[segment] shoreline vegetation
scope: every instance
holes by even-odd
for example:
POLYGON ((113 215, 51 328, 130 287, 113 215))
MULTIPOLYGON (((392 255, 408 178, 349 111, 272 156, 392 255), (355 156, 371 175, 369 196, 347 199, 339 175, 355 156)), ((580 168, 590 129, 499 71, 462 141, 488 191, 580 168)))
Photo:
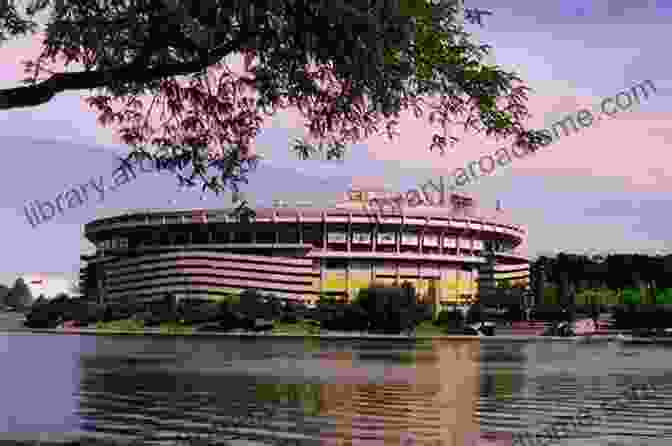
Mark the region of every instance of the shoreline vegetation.
MULTIPOLYGON (((97 303, 80 299, 71 299, 65 295, 52 299, 39 299, 26 308, 25 321, 14 320, 16 327, 26 327, 23 331, 81 334, 120 334, 189 336, 193 335, 274 336, 376 338, 432 338, 462 336, 473 337, 503 335, 514 338, 553 337, 575 338, 576 334, 594 336, 610 332, 596 331, 599 314, 607 310, 598 305, 570 308, 564 306, 536 307, 527 312, 523 307, 491 308, 475 304, 468 307, 436 308, 418 298, 412 285, 406 282, 401 286, 376 286, 362 290, 351 303, 324 295, 314 307, 250 289, 215 301, 192 298, 180 299, 169 293, 150 302, 131 297, 121 302, 97 303), (587 317, 592 318, 592 324, 587 324, 587 317)), ((672 309, 657 309, 611 308, 616 330, 634 337, 666 337, 672 309)))

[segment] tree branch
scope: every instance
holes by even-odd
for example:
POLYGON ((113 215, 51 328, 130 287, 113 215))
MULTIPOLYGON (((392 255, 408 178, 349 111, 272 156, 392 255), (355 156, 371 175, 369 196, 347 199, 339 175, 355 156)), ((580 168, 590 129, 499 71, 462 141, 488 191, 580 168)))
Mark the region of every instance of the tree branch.
POLYGON ((201 57, 193 61, 160 65, 153 68, 147 68, 144 64, 140 66, 137 62, 125 65, 118 68, 102 71, 90 71, 70 73, 56 73, 46 80, 33 85, 0 90, 0 110, 7 110, 15 108, 37 106, 48 102, 58 93, 75 90, 89 90, 104 87, 116 82, 149 82, 160 78, 186 75, 201 71, 234 51, 241 49, 242 44, 251 36, 244 32, 238 38, 211 52, 205 57, 201 57))

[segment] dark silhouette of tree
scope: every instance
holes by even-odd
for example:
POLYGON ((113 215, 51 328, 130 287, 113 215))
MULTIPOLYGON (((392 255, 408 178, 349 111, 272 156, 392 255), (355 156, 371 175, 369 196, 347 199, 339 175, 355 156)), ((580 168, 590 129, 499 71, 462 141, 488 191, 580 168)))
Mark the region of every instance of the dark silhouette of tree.
POLYGON ((415 289, 411 284, 404 284, 400 287, 391 286, 373 286, 359 292, 357 302, 367 313, 369 320, 369 325, 372 330, 393 333, 398 333, 405 330, 412 330, 417 324, 421 316, 417 303, 415 289))
MULTIPOLYGON (((672 255, 656 256, 637 254, 611 254, 607 256, 595 256, 575 255, 562 253, 553 258, 541 256, 532 263, 531 272, 534 291, 538 294, 542 288, 558 287, 561 292, 561 305, 571 310, 572 296, 579 294, 582 305, 581 311, 591 317, 597 316, 597 311, 605 311, 597 303, 602 302, 616 303, 626 301, 626 305, 616 306, 614 316, 618 321, 618 326, 622 328, 639 327, 643 329, 655 328, 662 331, 664 325, 672 325, 672 321, 667 319, 668 309, 662 303, 672 287, 672 255), (631 299, 638 294, 640 298, 638 305, 631 299)), ((558 311, 552 308, 538 308, 534 317, 548 319, 558 311)))
POLYGON ((7 299, 11 290, 10 288, 4 285, 0 284, 0 305, 8 305, 7 299))
POLYGON ((29 288, 25 282, 23 278, 17 278, 7 298, 9 307, 10 306, 18 308, 25 308, 29 307, 32 303, 33 297, 31 293, 29 288))
MULTIPOLYGON (((39 58, 26 62, 26 85, 0 90, 0 110, 38 106, 67 91, 97 91, 86 102, 99 113, 100 124, 115 127, 124 142, 134 148, 129 157, 148 157, 160 165, 177 167, 176 174, 183 184, 217 191, 232 189, 234 193, 259 161, 251 147, 266 117, 291 108, 302 114, 310 137, 293 146, 301 159, 325 150, 328 158, 342 158, 346 146, 383 131, 392 139, 401 112, 411 112, 436 127, 430 150, 442 151, 458 141, 448 133, 452 125, 497 138, 511 137, 516 145, 533 151, 551 138, 543 131, 529 131, 524 124, 529 116, 525 103, 528 89, 517 75, 484 61, 491 48, 474 41, 459 22, 457 1, 381 1, 372 2, 299 0, 289 1, 139 0, 135 1, 39 0, 22 9, 19 2, 3 1, 0 10, 0 43, 19 36, 36 37, 45 31, 39 58), (36 24, 35 15, 49 12, 45 29, 36 24), (243 72, 232 63, 238 57, 243 72)), ((479 25, 488 11, 466 8, 466 22, 479 25)))

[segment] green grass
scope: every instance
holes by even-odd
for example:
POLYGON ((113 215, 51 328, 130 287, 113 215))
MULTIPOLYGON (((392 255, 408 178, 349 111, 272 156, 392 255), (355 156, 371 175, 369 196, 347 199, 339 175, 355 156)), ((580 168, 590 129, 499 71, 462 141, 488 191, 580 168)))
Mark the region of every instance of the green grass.
POLYGON ((320 334, 320 327, 311 326, 307 321, 300 321, 294 324, 290 323, 276 321, 273 328, 272 333, 275 334, 307 335, 320 334))
POLYGON ((177 334, 183 335, 188 334, 193 334, 194 330, 193 326, 181 324, 176 322, 168 322, 160 324, 159 328, 161 333, 164 334, 176 335, 177 334))
MULTIPOLYGON (((312 325, 308 320, 291 323, 275 321, 272 333, 275 334, 296 335, 303 336, 318 335, 322 332, 319 326, 312 325)), ((106 322, 98 322, 96 325, 96 330, 105 331, 135 333, 140 333, 144 332, 145 328, 143 321, 129 319, 116 321, 106 322)), ((172 335, 185 335, 194 334, 194 327, 190 325, 181 324, 177 322, 167 322, 159 325, 159 330, 161 334, 172 335)), ((440 328, 433 325, 431 321, 422 321, 416 328, 416 336, 424 337, 439 336, 445 335, 440 328)))
MULTIPOLYGON (((279 322, 275 322, 273 332, 275 334, 307 335, 320 334, 320 328, 309 325, 308 321, 300 321, 294 324, 279 322)), ((416 328, 416 336, 445 336, 445 334, 440 327, 434 326, 431 321, 422 321, 416 328)))
MULTIPOLYGON (((126 319, 124 320, 106 322, 100 322, 96 323, 96 330, 105 331, 123 332, 140 333, 144 332, 146 327, 142 321, 131 319, 126 319)), ((161 323, 159 329, 161 334, 192 334, 194 331, 193 327, 188 325, 183 325, 175 322, 161 323)))
POLYGON ((416 330, 416 336, 441 336, 445 335, 440 327, 434 326, 431 321, 424 321, 417 325, 416 330))
POLYGON ((106 322, 96 322, 96 330, 107 331, 139 332, 142 332, 144 329, 144 323, 145 322, 131 319, 127 319, 123 320, 114 321, 106 322))

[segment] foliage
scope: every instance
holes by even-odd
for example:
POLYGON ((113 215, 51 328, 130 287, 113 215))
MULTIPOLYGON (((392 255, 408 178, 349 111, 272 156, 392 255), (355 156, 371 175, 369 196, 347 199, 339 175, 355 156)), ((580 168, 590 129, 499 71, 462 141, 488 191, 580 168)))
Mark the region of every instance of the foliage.
POLYGON ((672 307, 665 305, 631 305, 620 305, 615 307, 613 315, 615 327, 618 329, 629 329, 642 328, 661 329, 672 328, 672 307))
POLYGON ((577 303, 583 299, 599 292, 608 304, 621 303, 623 298, 630 299, 633 303, 637 301, 637 291, 621 293, 621 297, 613 294, 623 290, 646 289, 645 302, 652 303, 663 300, 661 290, 672 288, 672 255, 652 256, 633 254, 611 254, 607 256, 591 256, 567 254, 562 253, 555 258, 542 256, 533 263, 531 269, 536 289, 541 288, 539 282, 543 282, 545 288, 562 286, 566 291, 574 287, 577 291, 577 303))
POLYGON ((418 322, 427 321, 431 322, 434 318, 434 308, 433 304, 422 303, 418 303, 416 306, 418 317, 418 322))
POLYGON ((433 321, 424 320, 417 325, 415 329, 416 336, 437 336, 443 334, 439 327, 432 322, 433 321))
MULTIPOLYGON (((138 0, 134 2, 73 0, 35 0, 23 11, 11 0, 0 11, 0 40, 44 32, 40 57, 25 63, 27 86, 0 90, 0 109, 42 105, 63 91, 98 90, 86 100, 103 125, 114 126, 132 150, 130 158, 149 157, 159 165, 177 167, 176 174, 182 183, 218 191, 237 189, 259 162, 252 145, 266 118, 289 108, 300 112, 310 138, 297 141, 294 148, 302 159, 324 149, 330 158, 342 158, 346 146, 383 131, 392 139, 402 112, 412 112, 417 119, 424 118, 435 128, 430 149, 442 151, 459 140, 450 131, 457 127, 496 138, 513 138, 515 145, 535 149, 544 139, 540 132, 527 130, 523 124, 529 115, 525 103, 528 91, 517 74, 484 62, 491 47, 475 43, 459 19, 457 1, 378 0, 374 2, 298 0, 292 1, 243 0, 235 2, 216 0, 138 0), (37 24, 35 16, 48 11, 47 26, 43 31, 37 24)), ((490 12, 466 8, 466 22, 482 25, 481 16, 490 12)))
POLYGON ((327 330, 362 331, 367 329, 370 325, 369 316, 365 310, 358 304, 344 303, 339 303, 330 308, 319 308, 321 313, 318 317, 320 321, 320 327, 327 330))
POLYGON ((257 289, 246 289, 240 294, 239 303, 236 307, 236 310, 248 317, 254 319, 262 316, 265 311, 263 301, 264 297, 257 289))
MULTIPOLYGON (((179 316, 182 323, 189 324, 196 324, 201 323, 214 322, 218 319, 221 309, 221 305, 214 302, 202 301, 204 302, 195 302, 181 306, 179 316)), ((170 318, 166 318, 164 322, 170 322, 170 318)))
POLYGON ((303 320, 295 323, 288 323, 282 322, 274 324, 273 332, 279 334, 290 334, 307 335, 320 334, 320 324, 318 321, 308 320, 303 320))
POLYGON ((616 304, 620 303, 620 298, 615 290, 611 290, 607 288, 599 288, 601 289, 590 288, 577 291, 576 302, 578 304, 599 304, 603 305, 608 304, 616 304))
POLYGON ((164 322, 159 325, 160 331, 163 334, 175 335, 177 334, 181 335, 182 334, 192 334, 194 331, 193 327, 188 326, 181 324, 177 322, 164 322))
POLYGON ((370 330, 396 333, 414 328, 420 322, 420 316, 417 308, 416 293, 412 286, 393 287, 381 286, 373 286, 367 289, 361 290, 358 296, 357 303, 364 310, 368 316, 370 330))
POLYGON ((65 310, 63 301, 50 302, 41 295, 32 305, 26 315, 26 326, 33 328, 55 328, 61 320, 64 320, 63 314, 65 310))
POLYGON ((465 323, 465 318, 462 312, 458 309, 446 309, 448 310, 443 310, 438 314, 437 318, 434 322, 434 325, 443 328, 462 328, 465 323))
POLYGON ((14 307, 23 309, 29 307, 32 303, 33 297, 28 286, 25 282, 24 279, 19 277, 15 282, 7 297, 7 301, 8 305, 14 307))
POLYGON ((481 305, 475 304, 470 307, 466 315, 465 320, 466 324, 473 324, 479 322, 484 322, 486 319, 481 305))
POLYGON ((102 321, 105 322, 110 322, 114 321, 125 320, 131 317, 133 313, 131 308, 127 304, 123 302, 111 302, 104 305, 104 313, 102 321))
POLYGON ((0 306, 4 305, 8 305, 7 300, 8 297, 11 290, 10 288, 4 285, 0 284, 0 306))
POLYGON ((556 304, 552 304, 550 305, 540 305, 536 306, 532 312, 531 316, 533 320, 546 321, 552 322, 565 321, 569 320, 570 316, 568 312, 562 310, 560 306, 556 304))

